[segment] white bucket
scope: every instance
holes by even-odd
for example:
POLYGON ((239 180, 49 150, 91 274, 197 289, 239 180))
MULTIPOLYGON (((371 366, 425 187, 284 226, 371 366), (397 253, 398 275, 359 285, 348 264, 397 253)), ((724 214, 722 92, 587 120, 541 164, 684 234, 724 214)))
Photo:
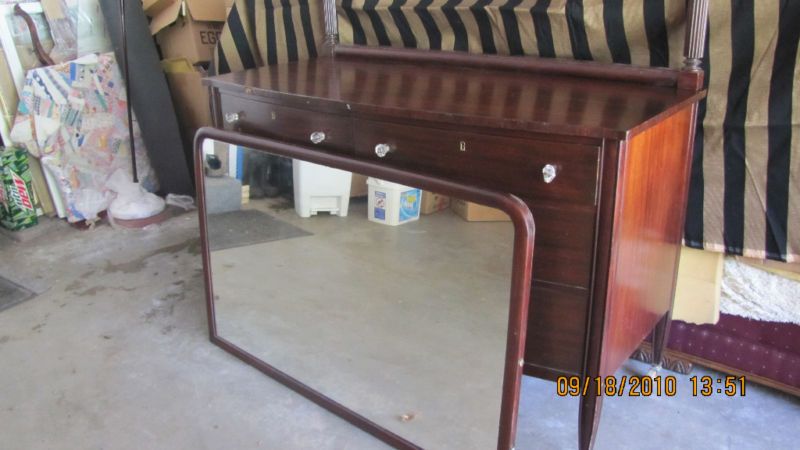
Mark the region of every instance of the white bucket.
POLYGON ((419 219, 421 202, 421 189, 414 188, 373 178, 367 178, 367 184, 369 189, 368 198, 368 220, 375 222, 394 226, 419 219))

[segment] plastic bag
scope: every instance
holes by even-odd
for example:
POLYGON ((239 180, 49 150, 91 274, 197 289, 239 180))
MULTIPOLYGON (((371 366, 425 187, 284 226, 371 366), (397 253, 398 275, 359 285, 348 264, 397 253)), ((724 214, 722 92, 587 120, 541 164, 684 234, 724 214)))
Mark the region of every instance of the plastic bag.
POLYGON ((194 199, 190 196, 186 195, 172 194, 167 194, 166 199, 166 204, 175 206, 181 208, 186 211, 195 209, 194 199))
POLYGON ((142 186, 137 183, 133 183, 127 173, 118 168, 109 178, 106 186, 117 194, 116 198, 112 201, 109 207, 109 213, 114 219, 128 220, 141 219, 154 216, 164 210, 165 206, 165 201, 161 198, 145 190, 142 186))
POLYGON ((74 209, 84 218, 87 223, 91 224, 99 219, 98 213, 107 209, 113 198, 113 194, 107 191, 102 193, 94 189, 80 189, 75 192, 74 201, 74 209))

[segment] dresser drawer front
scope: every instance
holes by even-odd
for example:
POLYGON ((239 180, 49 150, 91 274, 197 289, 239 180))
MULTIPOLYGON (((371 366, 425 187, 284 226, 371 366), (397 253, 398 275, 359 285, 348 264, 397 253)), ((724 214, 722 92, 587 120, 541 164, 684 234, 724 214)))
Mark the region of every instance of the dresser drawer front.
POLYGON ((404 168, 422 170, 495 189, 503 190, 525 197, 540 200, 578 204, 595 204, 599 146, 492 136, 473 133, 355 119, 355 151, 357 155, 368 158, 384 160, 389 164, 404 168), (546 180, 546 172, 553 169, 555 177, 546 180))
POLYGON ((352 133, 352 121, 349 117, 272 104, 267 102, 249 99, 230 94, 223 94, 220 100, 223 125, 226 129, 288 141, 306 145, 315 145, 352 153, 353 142, 352 133), (318 142, 312 142, 312 136, 315 132, 315 140, 323 139, 318 142))
POLYGON ((588 308, 589 294, 587 290, 556 286, 534 281, 532 287, 525 352, 525 362, 556 371, 580 374, 583 365, 584 347, 586 335, 586 323, 588 308))
POLYGON ((563 285, 582 288, 589 288, 591 281, 591 275, 596 212, 590 207, 583 207, 546 204, 542 202, 526 201, 533 215, 536 229, 533 265, 533 279, 546 281, 563 285))

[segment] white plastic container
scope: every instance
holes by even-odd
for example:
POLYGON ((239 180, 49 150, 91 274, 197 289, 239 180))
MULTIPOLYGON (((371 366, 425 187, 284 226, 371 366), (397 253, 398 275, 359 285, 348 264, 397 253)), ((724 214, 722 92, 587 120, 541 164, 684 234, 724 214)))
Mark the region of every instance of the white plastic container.
POLYGON ((421 198, 422 191, 419 189, 381 180, 374 178, 367 178, 368 190, 368 220, 375 222, 395 226, 419 219, 420 214, 421 198))
POLYGON ((307 218, 320 212, 328 212, 333 215, 337 215, 342 217, 347 216, 349 204, 352 173, 316 164, 298 160, 293 160, 293 181, 295 210, 300 217, 307 218))

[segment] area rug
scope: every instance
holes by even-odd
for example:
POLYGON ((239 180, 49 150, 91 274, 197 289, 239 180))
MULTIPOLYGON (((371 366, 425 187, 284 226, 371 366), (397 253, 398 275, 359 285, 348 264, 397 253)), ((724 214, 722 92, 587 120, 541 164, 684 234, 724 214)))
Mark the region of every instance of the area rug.
POLYGON ((258 210, 242 210, 230 212, 208 215, 208 234, 210 250, 213 251, 299 237, 308 236, 312 234, 300 228, 283 221, 258 210))
POLYGON ((33 297, 34 293, 23 287, 7 279, 0 276, 0 311, 7 309, 33 297))

